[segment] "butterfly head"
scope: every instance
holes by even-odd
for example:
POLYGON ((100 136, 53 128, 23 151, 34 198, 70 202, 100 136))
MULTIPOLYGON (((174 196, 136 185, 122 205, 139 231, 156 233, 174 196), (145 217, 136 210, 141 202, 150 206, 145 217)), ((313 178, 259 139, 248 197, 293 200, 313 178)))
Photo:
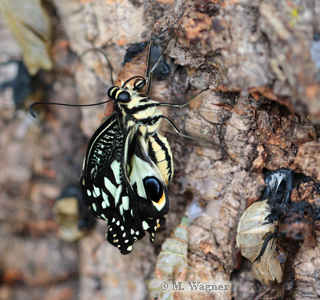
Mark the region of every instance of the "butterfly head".
POLYGON ((113 100, 121 103, 122 104, 128 103, 131 101, 131 97, 130 92, 124 89, 120 88, 116 86, 112 86, 108 91, 108 96, 113 100))
POLYGON ((121 88, 116 86, 111 87, 108 91, 108 95, 111 99, 121 103, 122 104, 124 104, 130 102, 132 98, 132 94, 139 92, 143 89, 146 84, 146 80, 144 77, 140 76, 135 76, 124 82, 121 88), (132 87, 130 83, 134 78, 135 80, 132 87))

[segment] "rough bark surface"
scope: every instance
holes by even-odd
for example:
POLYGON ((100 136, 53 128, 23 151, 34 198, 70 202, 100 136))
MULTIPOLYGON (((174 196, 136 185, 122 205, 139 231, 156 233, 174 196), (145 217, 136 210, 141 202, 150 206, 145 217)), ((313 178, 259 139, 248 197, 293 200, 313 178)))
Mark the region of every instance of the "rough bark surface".
MULTIPOLYGON (((42 299, 51 300, 76 299, 148 299, 147 281, 155 277, 155 266, 160 246, 178 224, 192 200, 198 202, 202 208, 202 215, 191 223, 188 256, 189 267, 187 281, 224 280, 230 287, 228 293, 194 293, 191 299, 252 299, 269 288, 252 279, 249 262, 240 257, 235 241, 238 221, 246 207, 260 197, 265 185, 263 177, 266 169, 274 170, 285 167, 320 181, 320 41, 320 1, 244 0, 209 1, 121 0, 54 0, 45 2, 53 24, 54 34, 51 52, 54 64, 53 72, 39 75, 43 87, 38 88, 18 107, 14 100, 14 87, 1 84, 0 97, 0 207, 0 300, 42 299), (112 113, 113 104, 80 109, 54 106, 37 107, 37 120, 32 119, 27 110, 29 103, 43 99, 49 102, 89 104, 107 100, 107 89, 112 85, 109 65, 101 53, 87 50, 97 46, 105 52, 113 69, 113 76, 117 83, 134 75, 144 75, 146 64, 146 51, 129 64, 122 65, 128 44, 150 41, 163 29, 173 24, 182 13, 184 7, 185 12, 173 30, 173 37, 166 51, 165 59, 169 73, 163 82, 153 78, 151 97, 161 102, 184 103, 199 91, 210 88, 194 98, 186 108, 178 109, 171 108, 163 111, 183 133, 196 138, 192 140, 178 136, 171 126, 163 122, 161 129, 169 141, 174 158, 175 176, 169 187, 171 207, 165 227, 158 231, 155 244, 151 244, 148 237, 135 244, 133 252, 127 256, 122 256, 115 247, 104 240, 107 223, 99 221, 96 229, 76 243, 62 242, 56 236, 57 226, 53 221, 51 208, 63 188, 78 181, 88 141, 104 117, 112 113)), ((303 246, 293 258, 286 275, 288 279, 281 287, 270 287, 273 294, 279 291, 282 299, 313 299, 320 296, 319 283, 319 247, 303 246)), ((17 73, 17 63, 11 61, 20 58, 20 49, 0 17, 0 62, 0 84, 14 79, 17 73)), ((166 34, 156 42, 157 51, 161 52, 170 35, 166 34)), ((315 195, 315 204, 320 205, 319 195, 315 195)))

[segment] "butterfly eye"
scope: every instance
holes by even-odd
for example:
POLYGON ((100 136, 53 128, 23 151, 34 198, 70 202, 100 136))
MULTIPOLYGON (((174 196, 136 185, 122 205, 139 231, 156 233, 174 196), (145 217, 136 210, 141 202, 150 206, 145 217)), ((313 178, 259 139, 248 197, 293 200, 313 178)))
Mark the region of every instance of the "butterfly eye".
POLYGON ((144 185, 148 198, 155 202, 159 202, 161 199, 163 195, 163 189, 158 179, 154 177, 146 177, 144 180, 144 185))
POLYGON ((145 85, 146 82, 144 78, 142 79, 136 79, 134 83, 134 90, 138 90, 142 89, 145 85))
POLYGON ((116 100, 122 103, 126 103, 130 102, 131 98, 129 92, 125 91, 120 92, 117 96, 116 99, 116 100))

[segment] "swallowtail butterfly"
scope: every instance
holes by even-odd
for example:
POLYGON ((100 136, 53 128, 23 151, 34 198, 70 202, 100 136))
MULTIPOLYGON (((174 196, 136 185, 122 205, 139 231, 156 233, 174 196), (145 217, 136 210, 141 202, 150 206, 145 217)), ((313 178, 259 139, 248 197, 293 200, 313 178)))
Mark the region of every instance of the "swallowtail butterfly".
MULTIPOLYGON (((134 243, 144 237, 146 230, 150 235, 150 241, 154 243, 156 230, 165 223, 167 214, 170 206, 167 187, 173 175, 173 163, 171 150, 166 138, 157 132, 163 118, 173 125, 162 113, 157 107, 166 106, 181 107, 180 105, 160 103, 149 98, 149 93, 152 74, 161 59, 162 54, 150 71, 150 54, 152 43, 150 43, 149 48, 147 70, 145 78, 141 76, 135 76, 123 83, 121 87, 114 86, 109 89, 108 96, 114 101, 115 111, 97 130, 90 140, 83 166, 80 182, 84 201, 95 217, 105 220, 108 224, 107 240, 119 249, 122 254, 127 254, 132 251, 134 243), (144 95, 141 91, 147 83, 147 91, 144 95)), ((173 25, 160 33, 158 37, 176 24, 180 17, 173 25)))

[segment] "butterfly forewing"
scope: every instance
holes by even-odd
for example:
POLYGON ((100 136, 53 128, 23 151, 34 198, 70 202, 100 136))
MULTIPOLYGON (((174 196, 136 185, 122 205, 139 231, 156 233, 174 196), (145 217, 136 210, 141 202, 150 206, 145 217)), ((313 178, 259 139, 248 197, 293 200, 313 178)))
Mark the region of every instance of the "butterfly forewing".
POLYGON ((115 199, 118 188, 121 183, 121 169, 115 167, 121 163, 122 157, 123 133, 120 128, 117 119, 116 114, 114 114, 103 123, 92 137, 89 144, 80 179, 80 184, 82 188, 85 203, 96 217, 107 219, 112 217, 111 210, 105 210, 105 208, 114 208, 115 204, 114 198, 115 199), (101 188, 107 185, 109 187, 102 193, 101 188))

